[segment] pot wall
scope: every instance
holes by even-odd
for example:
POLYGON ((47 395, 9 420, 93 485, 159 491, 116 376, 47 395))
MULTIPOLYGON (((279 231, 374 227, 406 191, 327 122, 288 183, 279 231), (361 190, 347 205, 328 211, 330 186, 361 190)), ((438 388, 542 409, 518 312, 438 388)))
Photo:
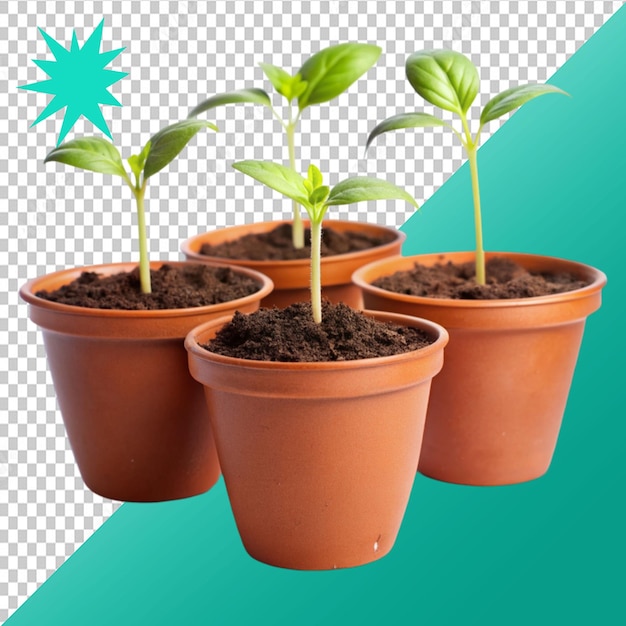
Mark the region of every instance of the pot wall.
POLYGON ((239 532, 246 550, 254 558, 273 565, 296 569, 334 569, 364 564, 386 555, 394 544, 410 494, 419 455, 431 379, 441 368, 447 335, 443 329, 426 321, 385 314, 369 313, 377 317, 426 328, 438 341, 423 350, 394 357, 337 363, 270 363, 229 358, 212 354, 197 345, 207 342, 228 319, 203 326, 189 334, 186 342, 192 376, 203 383, 223 474, 239 532))
POLYGON ((554 452, 581 343, 586 317, 599 308, 606 276, 594 268, 565 260, 523 254, 491 253, 486 256, 505 256, 530 270, 569 271, 593 281, 588 287, 567 293, 527 299, 473 301, 424 298, 391 293, 370 285, 376 278, 411 268, 417 262, 427 265, 449 260, 460 263, 475 259, 472 252, 401 257, 369 265, 356 272, 353 280, 363 289, 365 306, 424 317, 442 324, 450 334, 445 366, 433 383, 418 471, 428 476, 448 482, 476 485, 498 485, 522 482, 542 476, 549 467, 554 452))
MULTIPOLYGON (((265 287, 258 293, 229 303, 188 309, 156 311, 118 311, 89 309, 50 302, 33 295, 40 290, 53 290, 79 276, 83 270, 108 274, 132 270, 136 264, 113 264, 58 272, 33 280, 22 288, 21 295, 29 304, 31 319, 41 327, 51 374, 69 440, 83 479, 89 488, 102 496, 124 501, 160 501, 196 495, 209 489, 219 479, 220 471, 201 386, 189 376, 183 340, 188 331, 196 325, 235 310, 256 311, 261 297, 272 288, 269 280, 253 272, 240 270, 257 278, 265 287)), ((154 269, 163 263, 152 263, 154 269)))
MULTIPOLYGON (((182 244, 181 249, 186 259, 196 262, 218 262, 251 268, 264 274, 271 278, 274 284, 274 290, 262 300, 261 306, 266 307, 276 306, 282 308, 293 303, 310 300, 310 259, 283 261, 256 261, 241 259, 227 259, 203 255, 199 252, 203 244, 208 243, 216 244, 236 239, 246 234, 268 232, 286 221, 271 221, 230 227, 208 232, 189 239, 182 244)), ((352 284, 351 278, 354 271, 360 267, 376 260, 399 254, 406 236, 399 230, 371 224, 337 220, 325 220, 324 226, 342 232, 350 230, 366 232, 371 235, 379 235, 392 232, 396 238, 392 242, 367 250, 322 258, 321 264, 322 296, 335 303, 343 302, 349 306, 359 309, 363 306, 361 291, 352 284)))

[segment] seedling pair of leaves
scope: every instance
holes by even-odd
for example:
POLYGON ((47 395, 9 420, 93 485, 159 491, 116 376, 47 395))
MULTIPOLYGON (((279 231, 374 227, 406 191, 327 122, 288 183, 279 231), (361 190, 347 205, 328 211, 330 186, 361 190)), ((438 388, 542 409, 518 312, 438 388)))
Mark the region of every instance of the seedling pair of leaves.
MULTIPOLYGON (((227 104, 242 103, 260 104, 267 107, 282 126, 286 136, 290 168, 297 172, 295 153, 295 132, 302 113, 309 106, 330 101, 345 91, 359 78, 376 63, 381 53, 381 48, 370 44, 352 43, 343 43, 323 49, 309 58, 295 75, 291 75, 283 69, 270 64, 261 63, 261 68, 278 93, 285 99, 288 109, 288 119, 283 119, 273 107, 268 93, 262 89, 256 88, 244 89, 215 95, 201 103, 192 110, 189 117, 194 117, 210 109, 227 104), (293 107, 294 100, 298 106, 294 116, 293 107)), ((304 233, 298 201, 294 201, 293 210, 293 245, 297 248, 304 247, 304 233)))
POLYGON ((99 137, 88 137, 71 140, 51 151, 44 161, 55 161, 90 171, 119 176, 127 183, 133 193, 137 205, 139 246, 140 252, 140 285, 143 293, 151 293, 150 271, 145 221, 144 199, 148 179, 169 164, 176 157, 199 130, 207 128, 217 131, 217 127, 209 122, 197 120, 184 120, 161 129, 149 140, 138 154, 132 155, 127 159, 134 181, 128 175, 118 149, 109 141, 99 137))
POLYGON ((303 206, 309 216, 311 233, 311 301, 314 320, 319 324, 322 319, 321 294, 321 245, 322 223, 329 206, 346 205, 362 201, 389 199, 402 199, 418 208, 416 201, 404 190, 386 181, 367 177, 353 177, 340 182, 331 188, 325 185, 320 170, 314 165, 309 166, 306 179, 290 168, 276 163, 262 161, 243 161, 232 164, 234 168, 252 177, 303 206))
POLYGON ((407 59, 406 66, 407 79, 416 92, 428 102, 458 116, 461 122, 461 129, 457 130, 453 125, 435 116, 420 111, 396 115, 383 121, 374 128, 367 139, 366 150, 377 136, 389 131, 410 128, 433 127, 446 127, 452 130, 459 139, 467 154, 470 168, 474 211, 476 250, 476 282, 481 285, 486 283, 481 211, 477 159, 477 152, 481 133, 484 126, 539 96, 552 93, 568 94, 557 87, 546 84, 525 84, 505 90, 488 101, 481 112, 478 128, 474 136, 470 129, 467 114, 478 93, 479 87, 478 71, 470 59, 457 52, 445 50, 415 52, 407 59))

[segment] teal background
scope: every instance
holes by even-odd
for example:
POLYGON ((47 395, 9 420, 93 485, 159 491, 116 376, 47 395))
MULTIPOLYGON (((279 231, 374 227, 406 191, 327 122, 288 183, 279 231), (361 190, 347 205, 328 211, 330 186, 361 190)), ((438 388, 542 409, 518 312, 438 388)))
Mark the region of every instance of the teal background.
MULTIPOLYGON (((250 560, 240 544, 222 481, 206 495, 183 501, 150 505, 124 504, 7 622, 8 626, 136 624, 396 624, 461 625, 626 624, 626 559, 623 446, 626 436, 623 401, 625 280, 619 263, 625 231, 626 129, 623 116, 626 102, 626 11, 623 7, 549 81, 568 91, 573 97, 546 96, 525 106, 480 149, 479 158, 487 249, 544 253, 585 262, 605 270, 609 279, 602 309, 589 319, 562 431, 551 469, 543 478, 526 484, 497 488, 472 488, 439 483, 418 475, 400 535, 392 553, 375 564, 349 570, 326 572, 295 572, 276 569, 250 560)), ((468 166, 463 166, 404 227, 409 237, 404 253, 470 249, 474 246, 468 166)))

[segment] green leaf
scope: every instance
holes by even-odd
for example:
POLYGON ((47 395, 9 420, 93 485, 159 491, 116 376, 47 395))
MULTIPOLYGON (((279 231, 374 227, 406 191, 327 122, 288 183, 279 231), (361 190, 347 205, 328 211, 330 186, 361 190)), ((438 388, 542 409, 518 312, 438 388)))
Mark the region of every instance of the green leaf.
POLYGON ((546 84, 525 84, 504 91, 493 98, 486 104, 481 113, 480 121, 481 125, 485 124, 500 117, 521 106, 530 100, 542 95, 552 93, 557 93, 568 95, 566 92, 554 86, 546 84))
POLYGON ((293 93, 294 77, 281 68, 270 64, 261 63, 260 66, 265 74, 276 90, 290 102, 294 97, 293 93))
POLYGON ((271 102, 269 96, 264 90, 255 88, 249 88, 215 95, 199 104, 192 110, 188 116, 190 118, 195 117, 199 114, 215 107, 228 104, 243 103, 250 103, 261 104, 265 106, 271 107, 271 102))
POLYGON ((330 191, 329 186, 321 185, 313 190, 309 198, 310 202, 314 205, 318 205, 324 203, 327 199, 329 195, 330 191))
POLYGON ((397 115, 389 118, 378 124, 371 132, 368 137, 366 145, 366 151, 374 139, 378 136, 389 131, 409 128, 432 127, 437 127, 444 126, 453 129, 451 125, 430 114, 416 112, 414 113, 406 113, 397 115))
POLYGON ((86 137, 71 140, 52 150, 46 157, 44 162, 55 161, 83 169, 106 174, 110 174, 127 177, 120 154, 116 147, 109 141, 99 137, 86 137))
POLYGON ((364 177, 355 177, 344 180, 333 187, 326 202, 326 205, 332 206, 349 204, 362 201, 386 199, 399 199, 404 200, 412 205, 416 208, 419 208, 417 202, 407 192, 393 184, 386 181, 374 178, 364 177))
POLYGON ((408 80, 417 93, 430 103, 463 116, 467 113, 478 92, 479 86, 479 76, 476 68, 470 59, 457 52, 444 50, 420 51, 409 56, 406 63, 406 72, 408 80))
POLYGON ((308 169, 307 177, 311 184, 313 190, 321 186, 323 182, 323 177, 319 169, 315 165, 311 164, 308 169))
POLYGON ((300 78, 300 74, 296 74, 293 78, 292 87, 292 98, 299 98, 303 94, 307 87, 308 83, 300 78))
POLYGON ((233 168, 249 176, 304 206, 310 208, 309 193, 305 186, 305 179, 290 168, 273 162, 249 160, 233 163, 233 168))
POLYGON ((150 140, 147 143, 139 154, 140 155, 131 155, 127 160, 135 177, 138 179, 145 165, 146 160, 150 150, 151 144, 150 140))
POLYGON ((171 162, 183 149, 195 134, 200 130, 204 128, 209 128, 216 131, 218 130, 216 126, 206 121, 187 119, 171 125, 157 132, 150 140, 151 146, 145 162, 144 171, 144 179, 146 179, 159 171, 171 162))
POLYGON ((345 43, 326 48, 315 54, 306 61, 298 73, 307 84, 306 88, 298 98, 299 109, 302 110, 308 106, 329 101, 348 89, 355 81, 374 65, 381 53, 381 48, 370 44, 350 43, 345 43))

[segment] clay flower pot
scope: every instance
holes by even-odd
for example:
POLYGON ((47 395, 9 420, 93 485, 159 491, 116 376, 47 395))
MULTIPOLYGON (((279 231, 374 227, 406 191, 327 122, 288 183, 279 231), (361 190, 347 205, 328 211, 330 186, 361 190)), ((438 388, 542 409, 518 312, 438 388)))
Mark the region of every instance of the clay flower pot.
MULTIPOLYGON (((309 258, 283 261, 258 261, 242 259, 227 259, 202 255, 199 251, 205 243, 217 244, 236 239, 250 233, 262 233, 270 231, 286 221, 271 221, 230 227, 198 235, 183 242, 181 249, 186 259, 196 262, 219 262, 233 265, 249 267, 268 276, 274 282, 274 290, 262 301, 261 306, 266 307, 276 306, 282 308, 294 303, 310 299, 310 279, 311 271, 309 258)), ((323 297, 334 303, 342 302, 356 309, 362 308, 361 291, 352 284, 351 278, 354 271, 364 265, 377 260, 400 254, 406 235, 398 230, 382 226, 357 222, 334 220, 326 220, 324 224, 325 228, 331 228, 339 232, 352 231, 362 232, 372 236, 379 236, 391 233, 395 238, 388 243, 365 250, 338 255, 323 257, 321 261, 321 274, 323 297)))
POLYGON ((487 257, 504 256, 532 271, 567 271, 592 282, 587 287, 564 293, 532 298, 505 300, 455 300, 409 296, 380 289, 371 285, 376 278, 412 268, 416 262, 426 265, 449 261, 461 263, 475 259, 472 252, 396 257, 369 265, 355 272, 354 281, 363 291, 367 308, 386 310, 423 317, 438 322, 448 330, 450 337, 444 369, 433 383, 419 465, 420 473, 447 482, 475 485, 503 485, 536 479, 547 471, 554 452, 580 346, 586 317, 598 309, 601 303, 601 290, 607 280, 603 273, 589 266, 555 258, 523 254, 491 253, 487 257))
MULTIPOLYGON (((271 291, 271 281, 258 273, 241 268, 236 270, 256 279, 262 287, 258 292, 244 298, 220 304, 194 308, 140 311, 104 310, 65 305, 39 298, 34 294, 41 290, 54 290, 78 277, 84 270, 107 275, 132 270, 137 264, 120 263, 65 270, 32 280, 22 287, 20 295, 29 305, 30 317, 42 330, 49 365, 58 401, 73 452, 84 481, 91 490, 108 498, 127 501, 159 501, 187 497, 207 491, 219 478, 220 472, 201 387, 189 375, 183 339, 191 328, 199 324, 235 311, 252 311, 257 309, 261 298, 271 291)), ((164 263, 151 263, 154 270, 164 263)))
POLYGON ((205 393, 223 475, 241 539, 248 553, 257 560, 280 567, 313 570, 351 567, 380 559, 393 547, 406 507, 418 463, 431 378, 441 369, 447 332, 432 322, 385 313, 366 312, 375 318, 425 329, 436 341, 424 349, 389 357, 338 362, 306 363, 281 363, 238 359, 217 355, 202 348, 230 318, 213 321, 194 329, 186 338, 190 370, 194 378, 205 385, 205 393))

